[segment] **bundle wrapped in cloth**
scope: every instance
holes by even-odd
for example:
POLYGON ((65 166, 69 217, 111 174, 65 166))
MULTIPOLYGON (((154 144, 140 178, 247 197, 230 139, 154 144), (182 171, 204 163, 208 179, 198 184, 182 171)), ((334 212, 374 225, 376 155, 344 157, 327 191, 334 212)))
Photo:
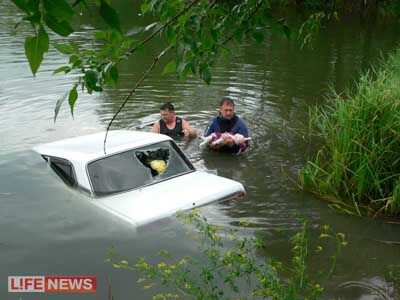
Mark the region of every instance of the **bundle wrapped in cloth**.
POLYGON ((152 176, 156 176, 162 174, 166 171, 167 167, 167 163, 169 159, 169 151, 170 150, 161 148, 156 150, 150 151, 136 151, 135 154, 136 156, 142 164, 150 169, 152 176))
POLYGON ((206 137, 200 137, 204 140, 200 143, 200 147, 204 147, 207 145, 215 146, 216 145, 223 144, 225 140, 230 139, 232 139, 235 145, 239 146, 237 154, 239 154, 246 150, 249 146, 249 141, 252 139, 249 137, 244 137, 243 135, 239 134, 233 134, 226 132, 224 133, 213 133, 206 137))

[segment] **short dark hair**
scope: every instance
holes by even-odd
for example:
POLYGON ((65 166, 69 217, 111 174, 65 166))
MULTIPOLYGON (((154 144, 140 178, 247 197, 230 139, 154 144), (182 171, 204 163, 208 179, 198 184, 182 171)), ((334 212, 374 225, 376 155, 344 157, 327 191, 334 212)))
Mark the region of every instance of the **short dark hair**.
POLYGON ((226 104, 228 105, 235 106, 235 104, 233 100, 234 99, 232 99, 228 97, 223 97, 220 102, 220 107, 221 107, 226 104))
POLYGON ((173 104, 169 102, 164 103, 162 106, 161 104, 160 110, 164 110, 175 111, 173 104))

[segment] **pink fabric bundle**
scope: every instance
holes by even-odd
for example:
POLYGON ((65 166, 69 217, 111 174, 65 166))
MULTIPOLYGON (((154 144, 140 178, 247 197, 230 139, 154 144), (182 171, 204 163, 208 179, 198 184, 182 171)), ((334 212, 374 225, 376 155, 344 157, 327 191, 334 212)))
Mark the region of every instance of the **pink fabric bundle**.
POLYGON ((229 138, 233 139, 234 143, 239 146, 239 151, 236 153, 239 154, 246 150, 249 146, 250 145, 249 140, 252 138, 246 137, 242 136, 244 135, 238 134, 233 135, 230 133, 226 132, 224 133, 213 133, 210 135, 206 137, 202 137, 203 141, 200 145, 200 146, 204 146, 209 144, 212 145, 217 145, 223 143, 224 141, 225 140, 229 138))

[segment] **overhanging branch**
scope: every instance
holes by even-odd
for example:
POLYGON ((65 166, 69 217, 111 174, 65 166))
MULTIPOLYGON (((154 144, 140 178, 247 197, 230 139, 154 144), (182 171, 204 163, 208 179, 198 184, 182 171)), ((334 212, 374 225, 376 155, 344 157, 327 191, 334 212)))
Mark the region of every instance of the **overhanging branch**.
MULTIPOLYGON (((131 55, 142 46, 152 39, 155 36, 167 27, 174 22, 181 16, 187 12, 195 5, 201 1, 202 0, 195 0, 185 7, 182 11, 177 14, 161 27, 157 30, 155 31, 149 36, 140 42, 133 48, 129 50, 126 54, 127 56, 131 55)), ((121 58, 117 61, 119 62, 123 59, 121 58)))
POLYGON ((152 63, 142 76, 135 86, 125 98, 122 104, 109 123, 107 127, 103 145, 103 149, 105 156, 106 154, 106 142, 108 134, 109 131, 113 122, 122 110, 129 100, 130 98, 141 84, 148 76, 149 74, 154 68, 162 56, 172 48, 172 46, 169 46, 166 48, 156 57, 155 58, 152 63))

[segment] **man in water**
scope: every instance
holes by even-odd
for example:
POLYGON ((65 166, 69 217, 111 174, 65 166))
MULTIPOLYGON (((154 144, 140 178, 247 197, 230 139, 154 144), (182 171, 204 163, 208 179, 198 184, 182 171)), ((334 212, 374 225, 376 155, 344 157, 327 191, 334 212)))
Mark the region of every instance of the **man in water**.
POLYGON ((181 137, 192 138, 196 138, 197 134, 196 130, 191 127, 187 121, 175 115, 175 110, 173 105, 169 101, 160 107, 160 111, 161 119, 154 124, 151 131, 157 133, 165 134, 173 138, 181 137))
MULTIPOLYGON (((205 138, 213 133, 221 134, 224 133, 230 133, 231 135, 240 134, 244 136, 242 137, 248 138, 249 134, 247 126, 241 118, 235 114, 235 105, 233 100, 228 97, 223 97, 220 103, 219 115, 213 118, 210 122, 204 134, 205 138)), ((210 144, 210 148, 216 150, 232 153, 241 153, 249 146, 249 142, 247 141, 240 145, 235 144, 233 138, 225 138, 220 144, 214 145, 210 144)))

